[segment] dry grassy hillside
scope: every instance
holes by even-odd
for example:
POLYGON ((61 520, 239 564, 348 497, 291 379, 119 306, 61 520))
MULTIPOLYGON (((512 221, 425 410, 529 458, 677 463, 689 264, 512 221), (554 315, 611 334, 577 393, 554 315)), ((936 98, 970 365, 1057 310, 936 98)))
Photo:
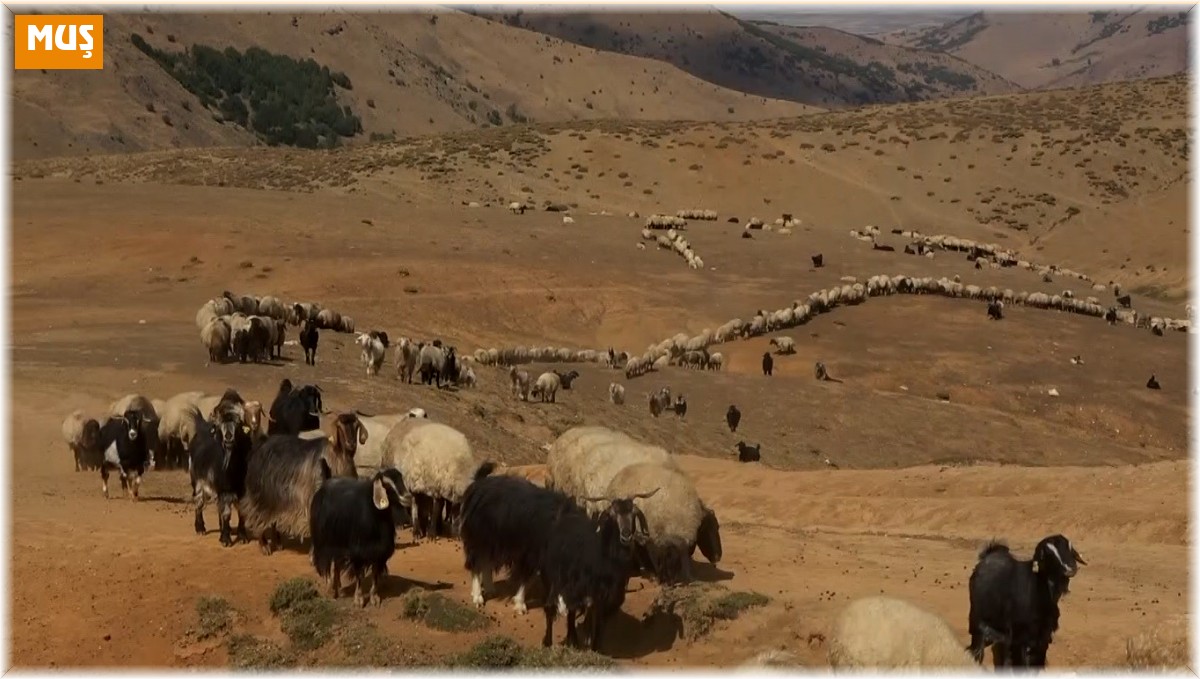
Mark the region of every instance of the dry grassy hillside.
POLYGON ((1187 149, 1185 78, 1177 77, 1065 91, 875 108, 750 124, 712 124, 599 122, 573 126, 521 126, 427 138, 317 154, 280 150, 247 156, 236 151, 168 152, 86 161, 34 162, 18 166, 18 178, 59 175, 90 181, 142 181, 310 191, 333 186, 344 192, 389 195, 417 204, 474 202, 494 206, 516 200, 577 210, 622 214, 720 205, 722 217, 770 217, 789 211, 813 227, 843 231, 872 223, 969 236, 1005 244, 1041 261, 1040 250, 1049 246, 1062 264, 1109 281, 1180 299, 1186 287, 1186 250, 1164 245, 1185 236, 1187 149), (1127 217, 1134 213, 1143 215, 1131 229, 1127 217), (1083 238, 1096 248, 1074 247, 1083 238))
POLYGON ((1059 88, 1170 75, 1186 71, 1188 67, 1188 12, 1152 12, 1140 9, 1068 13, 980 12, 933 29, 900 31, 887 37, 888 41, 926 49, 945 51, 1027 88, 1059 88))
POLYGON ((923 100, 955 96, 1008 93, 1020 89, 996 75, 952 57, 923 50, 901 48, 831 29, 799 29, 766 22, 747 22, 723 12, 653 13, 582 12, 562 13, 516 11, 490 15, 497 21, 521 27, 594 48, 664 61, 705 80, 727 88, 767 97, 797 101, 822 107, 923 100))
POLYGON ((322 303, 392 337, 439 338, 468 355, 477 347, 560 346, 641 352, 652 343, 791 305, 817 290, 885 273, 1114 302, 1111 277, 1133 292, 1133 307, 1145 315, 1184 317, 1187 170, 1186 79, 1176 77, 1075 90, 863 109, 759 122, 585 121, 462 131, 333 150, 216 148, 17 161, 13 166, 12 336, 13 664, 20 667, 131 666, 291 668, 532 664, 570 669, 612 661, 622 668, 730 667, 766 649, 785 649, 803 667, 826 668, 832 620, 851 599, 885 591, 943 615, 965 647, 969 572, 983 543, 999 536, 1024 559, 1047 534, 1064 533, 1089 561, 1073 580, 1048 657, 1051 667, 1108 669, 1145 663, 1184 666, 1187 645, 1153 636, 1188 612, 1188 336, 1012 303, 995 322, 978 300, 897 293, 839 306, 798 326, 711 347, 725 356, 720 372, 666 366, 634 378, 596 364, 525 364, 529 373, 577 368, 581 377, 551 404, 514 399, 506 368, 477 365, 477 386, 441 389, 398 381, 393 348, 380 375, 367 377, 352 335, 322 330, 316 366, 305 365, 294 342, 271 362, 209 362, 194 321, 197 307, 223 290, 322 303), (161 398, 195 389, 270 402, 282 379, 319 386, 331 412, 393 413, 416 406, 467 434, 477 458, 515 464, 545 462, 543 445, 571 426, 600 423, 670 449, 720 523, 723 557, 692 566, 699 583, 676 589, 636 576, 601 645, 606 658, 540 651, 542 592, 531 586, 528 615, 513 615, 505 575, 480 614, 473 609, 459 540, 412 541, 402 528, 377 609, 318 596, 285 612, 271 602, 283 582, 317 578, 303 542, 265 557, 254 543, 220 547, 214 506, 206 508, 207 532, 197 535, 188 473, 158 468, 146 475, 139 502, 102 497, 96 471, 75 472, 60 429, 68 411, 99 415, 125 393, 161 398), (1037 263, 1068 265, 1094 281, 1010 268, 977 268, 960 251, 908 256, 898 227, 998 243, 1037 263), (690 270, 674 252, 637 245, 648 213, 715 209, 718 221, 691 221, 683 232, 706 266, 690 270), (665 385, 688 400, 686 416, 648 413, 647 396, 665 385), (795 339, 795 354, 775 354, 773 375, 762 375, 761 358, 782 335, 795 339), (750 216, 772 221, 784 212, 801 220, 790 229, 743 230, 750 216), (737 442, 761 443, 761 463, 736 462, 737 442), (878 224, 880 250, 847 232, 878 224), (731 403, 744 413, 736 434, 722 417, 731 403), (1151 636, 1138 658, 1125 649, 1134 634, 1151 636), (624 385, 626 404, 607 400, 610 383, 624 385), (64 596, 63 582, 103 583, 64 596), (516 199, 540 208, 518 214, 504 208, 516 199), (818 360, 835 380, 814 380, 818 360), (692 596, 671 611, 662 600, 692 596))
POLYGON ((741 120, 799 114, 809 109, 797 104, 754 97, 712 85, 661 62, 597 51, 491 22, 459 12, 314 14, 279 12, 261 14, 109 13, 105 22, 106 68, 102 71, 13 72, 13 156, 19 158, 252 144, 254 136, 230 123, 215 122, 213 114, 146 55, 130 45, 131 34, 138 33, 154 48, 178 53, 195 44, 242 50, 254 46, 299 59, 308 58, 349 76, 353 89, 338 91, 338 104, 349 105, 362 120, 363 131, 354 141, 467 129, 522 120, 565 121, 603 118, 701 120, 741 120))

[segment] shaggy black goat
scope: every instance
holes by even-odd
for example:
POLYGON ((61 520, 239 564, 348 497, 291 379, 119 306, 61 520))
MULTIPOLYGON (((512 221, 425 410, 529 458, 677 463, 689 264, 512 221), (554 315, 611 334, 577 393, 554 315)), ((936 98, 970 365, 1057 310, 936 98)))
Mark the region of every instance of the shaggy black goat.
POLYGON ((100 468, 104 496, 108 499, 108 480, 111 469, 116 469, 120 477, 122 488, 131 500, 137 501, 142 476, 152 464, 152 459, 147 432, 153 425, 153 421, 139 410, 130 407, 123 415, 111 418, 100 428, 98 444, 98 448, 104 452, 100 468))
POLYGON ((289 379, 281 380, 279 389, 269 411, 268 435, 286 434, 297 435, 301 432, 320 429, 320 415, 324 413, 322 402, 322 389, 316 385, 306 385, 295 389, 289 379))
POLYGON ((987 314, 990 320, 999 320, 1003 318, 1002 303, 997 300, 991 300, 987 306, 987 314))
POLYGON ((1059 598, 1069 592, 1069 581, 1077 572, 1077 563, 1087 565, 1067 538, 1058 534, 1043 538, 1035 548, 1032 560, 1022 561, 1015 559, 1006 545, 993 541, 983 549, 969 579, 970 606, 968 627, 972 643, 967 647, 977 662, 982 663, 984 648, 993 644, 993 661, 997 668, 1003 666, 1044 667, 1048 648, 1059 621, 1059 598))
POLYGON ((387 573, 387 563, 395 551, 396 527, 411 520, 412 497, 406 492, 401 472, 391 468, 378 471, 369 479, 333 478, 330 466, 322 458, 319 463, 322 482, 312 498, 309 511, 310 531, 312 542, 312 562, 318 574, 327 581, 330 598, 338 598, 341 587, 341 574, 344 568, 355 585, 354 602, 360 606, 382 603, 378 591, 379 578, 387 573))
POLYGON ((764 352, 762 360, 762 369, 764 376, 771 376, 772 374, 774 361, 769 352, 764 352))
POLYGON ((481 608, 484 604, 485 594, 491 590, 493 573, 505 568, 509 574, 509 580, 518 584, 518 589, 513 599, 514 611, 526 613, 525 588, 537 573, 556 516, 563 511, 583 511, 565 494, 538 486, 524 478, 512 476, 482 476, 482 469, 465 491, 461 505, 458 531, 462 542, 465 559, 464 567, 471 572, 471 595, 473 603, 481 608))
POLYGON ((353 413, 342 413, 333 421, 333 434, 327 438, 308 439, 293 435, 271 435, 253 451, 247 466, 245 493, 238 508, 248 530, 258 534, 261 549, 268 555, 281 544, 281 533, 300 539, 308 538, 310 502, 314 494, 323 481, 321 463, 328 465, 334 475, 358 478, 354 457, 359 445, 368 442, 367 430, 353 413))
POLYGON ((756 462, 761 460, 761 443, 751 446, 740 440, 734 447, 738 452, 738 458, 740 462, 756 462))
MULTIPOLYGON (((577 615, 586 613, 591 630, 589 648, 598 653, 605 622, 623 606, 627 586, 635 566, 634 546, 645 545, 649 538, 646 518, 634 503, 634 499, 651 497, 660 489, 656 489, 630 497, 609 499, 609 508, 594 523, 582 511, 561 511, 549 529, 549 539, 539 568, 546 594, 543 606, 546 623, 542 644, 547 647, 552 645, 552 633, 556 613, 567 616, 565 643, 581 647, 575 624, 577 615)), ((584 498, 585 503, 601 502, 605 498, 584 498)))
MULTIPOLYGON (((195 532, 200 535, 206 534, 203 510, 207 501, 217 502, 220 530, 220 543, 227 547, 233 545, 230 526, 232 509, 244 496, 247 466, 252 446, 251 430, 244 421, 244 412, 239 405, 229 403, 215 408, 210 422, 197 422, 196 434, 189 444, 189 471, 195 509, 195 532)), ((238 538, 243 542, 249 541, 244 518, 239 509, 238 538)))
POLYGON ((1132 301, 1131 297, 1128 293, 1123 295, 1116 297, 1116 300, 1121 307, 1127 308, 1131 308, 1132 301))
POLYGON ((561 385, 564 390, 570 390, 572 382, 580 376, 579 372, 575 370, 572 370, 566 373, 562 373, 556 370, 552 371, 560 378, 561 385))
POLYGON ((315 318, 308 318, 303 321, 302 329, 299 334, 299 342, 304 351, 306 365, 315 365, 315 361, 319 340, 319 332, 315 318))
POLYGON ((727 424, 731 432, 736 433, 737 428, 741 418, 741 414, 736 405, 730 405, 725 416, 727 424))
POLYGON ((818 253, 819 254, 812 255, 811 257, 814 268, 819 268, 823 267, 823 255, 818 253))

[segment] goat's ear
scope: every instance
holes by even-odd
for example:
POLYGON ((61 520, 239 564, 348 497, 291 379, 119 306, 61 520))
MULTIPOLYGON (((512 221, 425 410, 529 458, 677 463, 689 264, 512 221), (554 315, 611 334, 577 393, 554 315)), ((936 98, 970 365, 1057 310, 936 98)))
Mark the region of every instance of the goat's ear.
POLYGON ((1035 558, 1032 562, 1032 572, 1034 573, 1038 573, 1040 569, 1039 568, 1039 560, 1035 558))
POLYGON ((386 489, 382 479, 376 478, 373 483, 373 503, 377 509, 384 510, 388 508, 389 502, 386 489))
POLYGON ((358 441, 359 445, 363 445, 367 442, 368 438, 368 434, 367 430, 364 425, 360 421, 356 420, 356 427, 358 435, 358 441))

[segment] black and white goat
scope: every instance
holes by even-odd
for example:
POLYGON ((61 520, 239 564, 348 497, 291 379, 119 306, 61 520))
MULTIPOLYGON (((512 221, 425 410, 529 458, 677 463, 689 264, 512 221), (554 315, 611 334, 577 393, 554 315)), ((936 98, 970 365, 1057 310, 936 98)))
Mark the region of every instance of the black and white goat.
MULTIPOLYGON (((220 530, 220 543, 227 547, 232 546, 231 523, 232 510, 244 496, 247 467, 253 442, 250 428, 245 421, 244 406, 232 401, 223 401, 214 409, 209 422, 201 420, 195 423, 196 434, 189 444, 189 470, 195 508, 194 529, 199 536, 206 533, 203 511, 206 502, 211 500, 217 503, 220 530)), ((240 509, 237 532, 240 542, 249 541, 240 509)))
MULTIPOLYGON (((545 592, 544 609, 546 624, 542 644, 547 647, 552 645, 553 626, 557 613, 567 616, 565 644, 581 647, 575 623, 578 615, 585 614, 591 627, 589 647, 593 652, 599 652, 601 636, 607 621, 624 603, 628 582, 636 568, 635 546, 645 546, 649 538, 646 518, 633 500, 652 497, 660 489, 656 488, 648 492, 622 498, 608 498, 609 506, 594 522, 581 511, 561 511, 550 526, 549 539, 539 568, 545 592)), ((588 503, 602 502, 605 498, 585 498, 588 503)))
POLYGON ((326 580, 331 598, 338 598, 341 587, 341 574, 344 569, 355 584, 354 603, 360 606, 381 604, 378 588, 379 578, 387 574, 387 562, 394 553, 397 525, 411 521, 412 496, 406 491, 401 473, 393 468, 383 469, 368 479, 332 477, 332 470, 325 460, 320 459, 322 482, 312 497, 309 514, 313 564, 318 574, 326 580))
POLYGON ((142 477, 154 463, 147 434, 156 424, 139 409, 129 408, 120 416, 110 418, 100 429, 98 447, 103 453, 103 459, 100 465, 104 497, 109 498, 108 481, 112 469, 118 472, 123 490, 131 500, 137 501, 142 477))
POLYGON ((992 644, 994 666, 1045 667, 1048 647, 1057 628, 1060 615, 1059 598, 1069 592, 1069 580, 1077 573, 1078 565, 1086 563, 1067 538, 1059 533, 1040 540, 1030 561, 1017 560, 1006 545, 993 541, 983 549, 969 579, 970 608, 968 626, 972 641, 967 648, 978 663, 982 663, 984 649, 992 644))

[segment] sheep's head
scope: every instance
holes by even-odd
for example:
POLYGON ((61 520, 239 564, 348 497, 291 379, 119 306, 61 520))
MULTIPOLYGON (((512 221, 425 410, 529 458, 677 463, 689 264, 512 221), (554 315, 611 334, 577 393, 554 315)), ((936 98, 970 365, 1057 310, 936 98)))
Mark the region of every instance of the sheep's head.
POLYGON ((399 471, 393 468, 388 468, 376 473, 372 481, 372 497, 374 506, 381 511, 386 511, 390 509, 392 521, 397 525, 411 523, 412 496, 405 487, 402 475, 399 471))
POLYGON ((1086 563, 1067 538, 1059 533, 1048 537, 1040 541, 1035 548, 1033 558, 1035 572, 1046 574, 1060 584, 1063 593, 1067 592, 1067 582, 1078 572, 1078 565, 1086 565, 1086 563))
POLYGON ((620 540, 623 545, 628 545, 634 542, 644 544, 649 538, 648 528, 646 518, 642 511, 635 505, 634 500, 639 499, 646 499, 656 494, 661 488, 656 488, 651 491, 621 498, 585 498, 585 502, 598 503, 607 501, 609 505, 606 511, 607 516, 615 522, 620 540))

